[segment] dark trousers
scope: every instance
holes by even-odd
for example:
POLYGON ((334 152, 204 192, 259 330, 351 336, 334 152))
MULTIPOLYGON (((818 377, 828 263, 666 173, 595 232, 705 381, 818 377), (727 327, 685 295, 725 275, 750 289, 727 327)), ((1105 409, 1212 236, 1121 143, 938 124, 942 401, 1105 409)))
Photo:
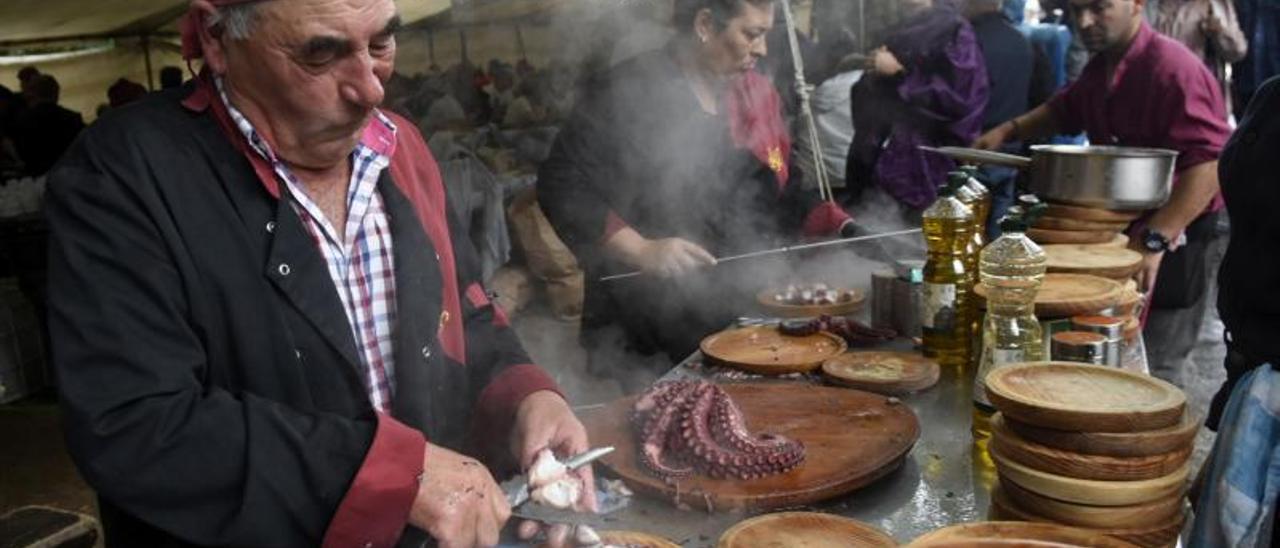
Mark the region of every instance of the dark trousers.
MULTIPOLYGON (((1143 333, 1151 374, 1182 388, 1189 386, 1188 372, 1195 370, 1192 360, 1192 352, 1198 343, 1208 308, 1215 304, 1218 269, 1226 247, 1227 236, 1218 228, 1219 214, 1207 214, 1196 220, 1187 230, 1188 243, 1174 252, 1165 253, 1157 279, 1157 286, 1149 301, 1151 308, 1143 333)), ((1222 344, 1216 339, 1205 344, 1222 344)))

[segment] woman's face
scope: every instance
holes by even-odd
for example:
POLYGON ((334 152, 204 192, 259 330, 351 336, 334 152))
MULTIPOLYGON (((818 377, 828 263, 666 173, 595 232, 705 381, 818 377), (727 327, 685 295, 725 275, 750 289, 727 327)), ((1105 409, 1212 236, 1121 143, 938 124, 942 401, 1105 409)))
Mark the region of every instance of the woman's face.
POLYGON ((753 70, 757 61, 767 55, 766 35, 774 24, 773 3, 767 3, 758 6, 750 2, 740 1, 738 14, 728 21, 723 29, 718 29, 709 10, 702 10, 695 22, 695 30, 701 43, 701 56, 705 66, 713 73, 719 75, 734 75, 753 70))

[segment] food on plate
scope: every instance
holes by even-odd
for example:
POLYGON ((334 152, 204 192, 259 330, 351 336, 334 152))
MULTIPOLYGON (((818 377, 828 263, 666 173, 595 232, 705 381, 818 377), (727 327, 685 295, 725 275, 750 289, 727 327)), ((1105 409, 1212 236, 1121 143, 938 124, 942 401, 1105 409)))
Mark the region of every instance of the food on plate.
POLYGON ((851 346, 868 345, 889 341, 896 337, 897 333, 893 330, 876 328, 871 327, 849 318, 824 315, 810 320, 785 320, 779 324, 779 330, 783 335, 792 336, 807 336, 820 331, 825 331, 839 336, 847 341, 851 346))
POLYGON ((805 448, 799 441, 768 433, 754 435, 749 432, 739 407, 722 388, 710 382, 697 380, 660 382, 638 398, 632 409, 632 424, 639 438, 640 461, 649 472, 667 481, 671 481, 697 473, 720 479, 730 478, 753 479, 786 472, 798 466, 805 459, 805 448))
POLYGON ((780 291, 774 293, 773 298, 777 303, 796 306, 812 306, 831 305, 851 301, 855 295, 854 291, 832 288, 822 283, 814 284, 790 284, 780 291))

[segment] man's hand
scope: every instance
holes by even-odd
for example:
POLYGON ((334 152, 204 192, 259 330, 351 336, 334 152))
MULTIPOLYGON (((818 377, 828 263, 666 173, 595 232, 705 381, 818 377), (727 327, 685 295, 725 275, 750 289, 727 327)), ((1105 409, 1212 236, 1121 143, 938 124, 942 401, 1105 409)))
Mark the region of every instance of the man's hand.
POLYGON ((868 69, 882 76, 895 76, 903 72, 905 68, 900 62, 887 48, 882 46, 873 51, 868 59, 868 69))
MULTIPOLYGON (((528 395, 518 407, 511 440, 513 454, 518 458, 522 470, 528 470, 541 450, 549 447, 561 461, 590 449, 586 431, 563 398, 553 392, 541 391, 528 395)), ((580 512, 598 512, 592 465, 586 465, 572 472, 583 484, 583 495, 574 506, 574 510, 580 512)), ((570 527, 563 524, 552 524, 546 529, 548 547, 559 548, 569 546, 570 527)), ((518 528, 517 533, 520 538, 527 540, 536 536, 540 528, 535 522, 524 522, 518 528)))
POLYGON ((427 532, 436 539, 441 547, 469 548, 475 546, 497 546, 500 531, 510 515, 511 510, 506 498, 488 470, 478 461, 447 449, 428 443, 425 451, 423 479, 409 517, 410 524, 427 532))
POLYGON ((1143 254, 1141 266, 1135 276, 1135 280, 1138 286, 1138 291, 1146 295, 1151 295, 1164 252, 1153 253, 1140 247, 1141 244, 1135 245, 1131 243, 1129 247, 1143 254))
POLYGON ((680 238, 668 238, 656 240, 648 240, 641 248, 634 261, 643 272, 663 277, 676 277, 706 267, 716 265, 716 258, 701 246, 680 238))
POLYGON ((970 145, 972 148, 984 150, 997 150, 1012 137, 1017 125, 1011 120, 1011 121, 998 125, 982 135, 970 145))

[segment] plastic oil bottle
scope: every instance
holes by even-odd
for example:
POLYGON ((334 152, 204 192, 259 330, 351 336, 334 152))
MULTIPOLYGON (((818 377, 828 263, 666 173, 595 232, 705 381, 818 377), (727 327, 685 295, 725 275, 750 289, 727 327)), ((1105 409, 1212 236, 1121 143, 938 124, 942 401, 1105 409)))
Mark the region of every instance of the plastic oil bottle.
POLYGON ((969 206, 974 209, 975 219, 975 224, 978 228, 977 236, 985 243, 987 222, 991 213, 993 197, 989 189, 978 177, 979 169, 975 166, 962 166, 957 170, 967 175, 968 179, 965 185, 965 189, 976 197, 975 205, 969 206))
MULTIPOLYGON (((966 177, 965 183, 957 189, 956 197, 974 212, 973 233, 970 244, 966 250, 966 270, 973 274, 975 284, 978 270, 979 254, 986 244, 986 229, 987 219, 991 209, 992 197, 990 191, 977 178, 977 168, 973 166, 963 166, 956 171, 966 177)), ((976 350, 970 354, 970 370, 977 370, 981 344, 980 338, 982 330, 983 313, 979 309, 977 299, 970 299, 969 320, 971 324, 971 333, 974 338, 970 345, 976 350)))
POLYGON ((946 186, 940 190, 938 199, 923 212, 923 230, 928 253, 924 270, 920 314, 923 337, 924 354, 934 359, 944 367, 950 367, 962 374, 968 367, 972 350, 972 330, 969 301, 974 278, 973 273, 966 265, 966 251, 972 242, 973 212, 956 197, 957 190, 965 184, 967 177, 959 173, 951 173, 946 186))
POLYGON ((1046 255, 1042 248, 1025 235, 1027 227, 1043 206, 1037 205, 1013 207, 999 225, 1004 234, 989 244, 980 255, 980 280, 987 297, 987 313, 983 326, 980 364, 974 381, 972 429, 977 453, 990 462, 986 446, 991 434, 989 420, 994 411, 986 396, 984 379, 991 371, 1012 363, 1044 360, 1042 327, 1034 314, 1034 303, 1046 270, 1046 255))

